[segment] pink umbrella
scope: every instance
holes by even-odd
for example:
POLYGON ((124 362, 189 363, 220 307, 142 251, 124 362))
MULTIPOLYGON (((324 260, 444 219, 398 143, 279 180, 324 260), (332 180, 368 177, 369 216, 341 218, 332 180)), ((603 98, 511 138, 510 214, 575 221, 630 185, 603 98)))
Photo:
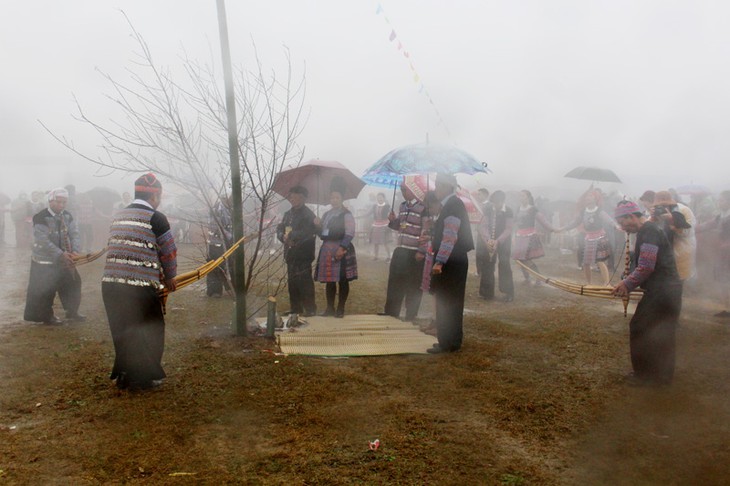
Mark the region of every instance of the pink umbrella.
MULTIPOLYGON (((435 189, 435 185, 436 173, 429 174, 414 174, 404 176, 404 183, 413 193, 419 200, 423 200, 427 191, 435 189)), ((478 223, 482 217, 482 212, 480 206, 472 197, 468 191, 459 187, 456 192, 457 197, 461 199, 465 206, 471 223, 478 223)))
POLYGON ((276 176, 272 189, 279 194, 286 197, 292 187, 299 185, 305 187, 309 194, 306 203, 325 205, 330 204, 330 186, 334 178, 340 178, 344 186, 343 200, 356 198, 366 184, 343 165, 335 161, 324 161, 316 159, 312 159, 296 167, 285 169, 276 176))

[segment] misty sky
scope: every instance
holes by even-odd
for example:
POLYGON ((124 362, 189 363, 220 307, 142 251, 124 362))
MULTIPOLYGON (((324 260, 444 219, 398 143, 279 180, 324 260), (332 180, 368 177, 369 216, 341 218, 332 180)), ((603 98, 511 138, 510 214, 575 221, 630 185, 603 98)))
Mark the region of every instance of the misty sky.
MULTIPOLYGON (((730 118, 730 3, 693 1, 550 1, 454 1, 228 0, 227 9, 234 64, 247 65, 253 60, 252 38, 266 67, 280 69, 284 63, 283 46, 289 47, 296 74, 306 70, 309 122, 299 142, 306 147, 305 158, 337 159, 359 174, 393 147, 425 141, 452 143, 488 162, 494 173, 476 182, 493 189, 508 185, 527 187, 549 184, 584 187, 583 183, 561 178, 574 165, 592 165, 613 168, 626 183, 622 189, 633 196, 647 188, 659 189, 690 183, 705 184, 716 190, 729 188, 730 118), (412 62, 425 88, 420 93, 408 60, 412 62), (399 40, 410 58, 396 48, 399 40), (397 39, 388 40, 393 28, 397 39)), ((96 68, 123 79, 137 49, 121 9, 148 42, 157 63, 176 71, 183 53, 221 69, 215 0, 71 0, 4 2, 0 25, 0 163, 3 169, 0 189, 14 196, 18 190, 45 189, 74 181, 82 191, 101 184, 125 188, 118 175, 99 181, 90 177, 95 168, 55 142, 38 123, 39 119, 92 155, 98 142, 73 118, 73 95, 103 119, 109 87, 96 68)))

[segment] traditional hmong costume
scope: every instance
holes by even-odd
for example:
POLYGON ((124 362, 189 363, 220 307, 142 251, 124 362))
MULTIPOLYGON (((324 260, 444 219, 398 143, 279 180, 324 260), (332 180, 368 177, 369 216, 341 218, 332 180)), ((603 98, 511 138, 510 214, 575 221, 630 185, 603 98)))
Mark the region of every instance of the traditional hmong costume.
MULTIPOLYGON (((146 388, 166 376, 161 363, 164 346, 164 329, 165 325, 162 304, 158 291, 164 288, 163 281, 177 275, 175 242, 167 218, 142 199, 136 199, 131 205, 117 213, 111 225, 106 263, 102 280, 102 294, 114 343, 116 355, 113 369, 110 378, 115 379, 119 388, 146 388)), ((136 191, 140 191, 140 180, 137 180, 136 191)))
POLYGON ((355 249, 352 243, 355 233, 355 221, 350 211, 344 208, 331 209, 323 215, 322 220, 320 238, 324 241, 321 245, 315 270, 315 280, 320 282, 327 283, 326 291, 327 305, 325 315, 343 315, 345 303, 349 294, 349 281, 357 279, 358 275, 355 249), (340 291, 338 305, 336 311, 334 305, 336 290, 336 285, 339 281, 340 291), (336 260, 336 252, 341 246, 346 252, 343 258, 336 260))
POLYGON ((390 206, 386 202, 381 204, 375 204, 372 209, 372 213, 373 221, 371 225, 370 238, 370 243, 374 245, 388 244, 390 241, 390 231, 388 228, 389 223, 388 216, 390 212, 390 206))
POLYGON ((584 209, 575 221, 562 229, 568 230, 582 225, 584 232, 584 245, 582 266, 590 266, 594 265, 598 262, 603 262, 609 260, 611 253, 611 245, 607 234, 605 228, 614 226, 614 222, 607 213, 597 206, 592 209, 584 209))
POLYGON ((57 214, 50 209, 44 209, 33 216, 34 243, 32 248, 31 265, 24 318, 28 321, 51 323, 60 323, 54 316, 52 306, 57 292, 68 318, 79 317, 78 310, 81 299, 81 280, 76 268, 68 267, 63 261, 63 253, 80 252, 81 242, 76 223, 70 213, 64 210, 57 214))
POLYGON ((416 259, 418 252, 426 257, 428 242, 420 238, 424 235, 424 224, 428 218, 425 205, 416 199, 400 203, 398 216, 389 225, 390 229, 398 231, 397 246, 393 253, 389 268, 386 303, 383 312, 396 318, 400 317, 402 304, 405 300, 405 319, 411 321, 417 316, 422 298, 422 277, 424 269, 424 259, 416 259))
POLYGON ((657 384, 668 384, 672 382, 675 365, 675 335, 682 304, 682 284, 677 271, 673 250, 664 232, 651 222, 645 222, 636 235, 635 270, 622 281, 630 292, 639 286, 645 290, 630 323, 630 345, 631 359, 634 375, 639 381, 657 384))
POLYGON ((431 283, 431 291, 435 297, 437 337, 440 351, 449 352, 457 351, 461 347, 463 338, 463 313, 466 283, 468 272, 468 252, 474 249, 473 239, 467 211, 461 199, 452 193, 442 203, 442 208, 433 228, 433 240, 434 264, 442 264, 441 274, 433 275, 431 283))
POLYGON ((531 260, 539 258, 545 255, 544 249, 540 239, 540 235, 535 227, 538 222, 548 229, 552 231, 552 227, 534 205, 524 207, 520 207, 515 218, 515 231, 514 242, 512 250, 512 259, 519 260, 531 260))

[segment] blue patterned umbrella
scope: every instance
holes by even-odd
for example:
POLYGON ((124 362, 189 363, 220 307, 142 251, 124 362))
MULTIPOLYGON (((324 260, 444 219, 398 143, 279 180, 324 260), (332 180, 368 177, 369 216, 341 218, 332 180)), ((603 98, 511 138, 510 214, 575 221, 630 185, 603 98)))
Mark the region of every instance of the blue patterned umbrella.
POLYGON ((488 172, 486 163, 479 162, 476 158, 464 151, 453 146, 434 144, 415 144, 392 150, 370 167, 361 178, 368 184, 383 187, 393 187, 399 185, 404 175, 409 174, 438 173, 446 173, 453 174, 457 173, 474 174, 480 172, 484 173, 488 172))

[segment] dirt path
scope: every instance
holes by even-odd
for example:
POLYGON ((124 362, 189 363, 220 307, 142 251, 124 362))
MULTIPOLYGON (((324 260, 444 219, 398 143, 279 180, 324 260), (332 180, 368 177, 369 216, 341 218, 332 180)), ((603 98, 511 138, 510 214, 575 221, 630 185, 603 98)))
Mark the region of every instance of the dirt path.
MULTIPOLYGON (((515 303, 486 303, 476 298, 476 278, 469 278, 464 350, 449 356, 398 356, 336 360, 274 355, 271 341, 233 337, 230 331, 231 301, 205 298, 201 288, 186 289, 170 298, 164 365, 169 377, 162 389, 152 393, 119 393, 107 378, 113 354, 98 284, 101 265, 95 262, 82 269, 86 324, 50 328, 21 322, 29 256, 1 249, 2 273, 0 311, 0 484, 236 484, 726 484, 730 451, 727 356, 730 348, 730 327, 710 320, 713 302, 691 294, 685 301, 684 318, 678 337, 677 379, 673 387, 656 389, 627 388, 620 379, 628 369, 627 323, 619 303, 596 302, 550 289, 519 285, 515 303), (368 451, 368 440, 382 441, 377 452, 368 451)), ((387 262, 362 261, 361 279, 353 284, 350 312, 374 313, 382 309, 387 262)), ((555 255, 540 262, 546 273, 578 277, 569 257, 555 255)))

